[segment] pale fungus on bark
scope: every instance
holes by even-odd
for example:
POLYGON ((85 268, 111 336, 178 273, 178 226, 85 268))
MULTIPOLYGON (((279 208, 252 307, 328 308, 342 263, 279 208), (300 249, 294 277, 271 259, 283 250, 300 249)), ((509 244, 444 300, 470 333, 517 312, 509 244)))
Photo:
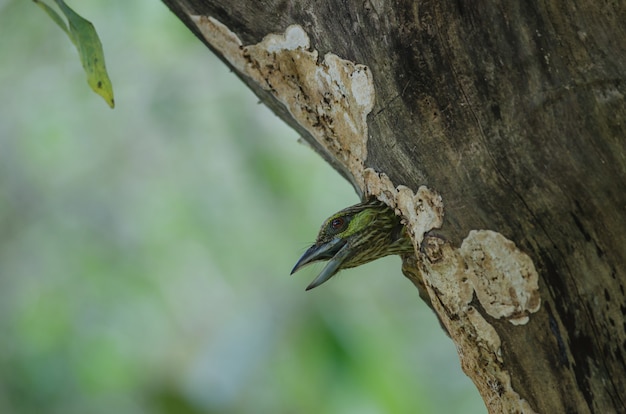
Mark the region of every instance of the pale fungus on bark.
POLYGON ((284 34, 269 34, 258 44, 243 46, 239 38, 216 19, 206 16, 190 16, 205 38, 238 72, 247 76, 265 90, 269 91, 282 103, 292 116, 320 145, 328 154, 344 165, 352 174, 353 184, 360 188, 364 188, 363 170, 367 152, 368 129, 366 119, 374 104, 374 90, 371 72, 365 65, 357 64, 328 52, 320 62, 317 50, 311 49, 309 37, 300 25, 287 26, 284 34))

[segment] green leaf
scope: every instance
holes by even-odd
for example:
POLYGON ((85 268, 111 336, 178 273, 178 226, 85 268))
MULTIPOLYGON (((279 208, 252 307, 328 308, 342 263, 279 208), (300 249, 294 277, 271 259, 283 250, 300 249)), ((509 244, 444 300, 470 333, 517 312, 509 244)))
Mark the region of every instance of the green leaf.
POLYGON ((114 101, 112 85, 106 70, 104 56, 101 43, 93 25, 76 13, 61 0, 54 0, 63 14, 67 19, 69 24, 69 28, 63 20, 60 15, 47 5, 39 0, 32 0, 37 4, 46 12, 59 27, 66 32, 76 47, 83 67, 86 73, 88 83, 94 92, 100 95, 108 104, 112 109, 114 106, 114 101))
POLYGON ((68 36, 70 35, 66 24, 60 16, 51 8, 48 5, 37 0, 33 0, 36 4, 42 8, 52 19, 62 30, 68 34, 68 36))

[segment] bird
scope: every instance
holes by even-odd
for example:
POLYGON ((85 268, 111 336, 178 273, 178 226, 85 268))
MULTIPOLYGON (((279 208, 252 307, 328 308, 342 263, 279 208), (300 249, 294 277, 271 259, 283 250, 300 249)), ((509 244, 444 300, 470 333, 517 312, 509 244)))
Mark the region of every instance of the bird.
POLYGON ((341 270, 356 267, 388 255, 395 255, 414 254, 414 248, 400 217, 396 215, 393 209, 377 199, 370 199, 346 208, 327 218, 321 227, 314 244, 306 250, 296 263, 290 274, 293 274, 305 266, 314 262, 329 260, 321 273, 307 286, 306 291, 310 290, 326 282, 341 270))

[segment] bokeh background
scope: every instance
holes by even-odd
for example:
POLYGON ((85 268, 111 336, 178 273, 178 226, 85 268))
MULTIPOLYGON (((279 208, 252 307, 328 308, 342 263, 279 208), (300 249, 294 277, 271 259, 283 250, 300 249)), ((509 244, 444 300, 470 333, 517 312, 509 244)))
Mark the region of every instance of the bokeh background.
POLYGON ((88 88, 75 50, 63 32, 31 1, 0 1, 0 413, 485 413, 485 408, 469 379, 462 373, 453 343, 442 332, 433 313, 420 301, 416 290, 401 274, 399 257, 388 258, 343 273, 310 293, 303 290, 322 267, 311 267, 289 277, 291 266, 314 239, 323 218, 359 200, 350 186, 274 115, 158 1, 69 1, 76 11, 93 22, 100 34, 116 96, 114 111, 88 88))

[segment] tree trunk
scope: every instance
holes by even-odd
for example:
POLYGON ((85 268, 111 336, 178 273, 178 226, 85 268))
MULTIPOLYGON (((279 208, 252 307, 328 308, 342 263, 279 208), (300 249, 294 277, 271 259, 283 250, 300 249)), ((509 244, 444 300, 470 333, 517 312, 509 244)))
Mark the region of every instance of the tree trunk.
POLYGON ((464 370, 474 381, 490 412, 595 413, 626 412, 626 110, 626 3, 617 1, 567 0, 541 2, 471 1, 265 0, 164 0, 174 13, 239 75, 261 99, 296 130, 365 197, 375 196, 391 205, 405 219, 416 246, 416 257, 404 258, 404 273, 421 287, 458 348, 464 370))

